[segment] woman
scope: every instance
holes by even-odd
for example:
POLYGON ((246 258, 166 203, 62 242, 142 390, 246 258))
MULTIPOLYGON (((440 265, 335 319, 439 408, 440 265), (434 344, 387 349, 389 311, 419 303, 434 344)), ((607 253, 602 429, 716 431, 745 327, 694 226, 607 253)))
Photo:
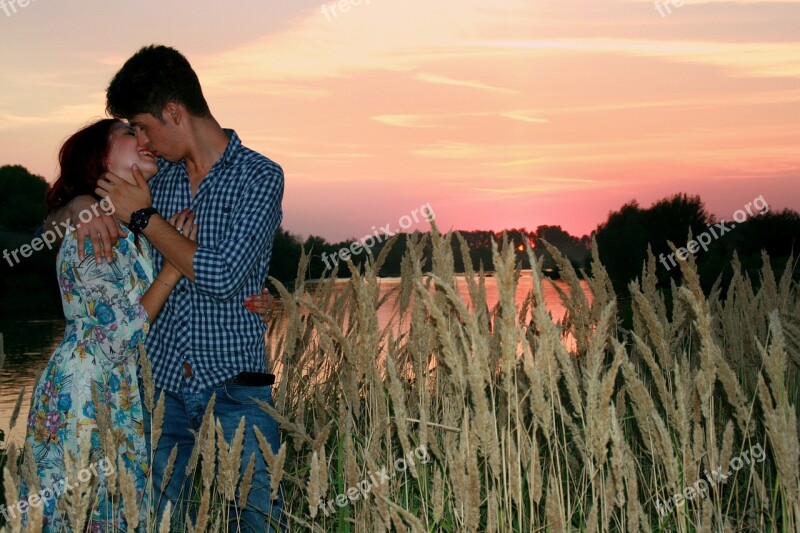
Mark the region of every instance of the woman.
MULTIPOLYGON (((140 524, 146 524, 148 460, 144 435, 142 405, 137 377, 138 347, 182 274, 166 261, 160 272, 154 272, 149 246, 145 238, 138 239, 120 222, 127 235, 114 248, 112 262, 96 262, 87 239, 88 253, 83 261, 78 259, 76 231, 73 227, 65 237, 57 258, 57 270, 66 321, 65 338, 56 349, 34 390, 28 421, 26 439, 36 461, 44 519, 44 531, 74 530, 76 526, 56 504, 65 487, 74 484, 77 469, 65 471, 65 455, 70 453, 80 462, 82 442, 89 442, 90 449, 87 467, 98 479, 97 495, 89 504, 91 514, 86 528, 92 531, 129 530, 120 495, 110 495, 105 478, 113 475, 121 463, 133 477, 140 524), (96 413, 108 411, 117 464, 111 462, 102 448, 96 413)), ((136 163, 148 180, 157 173, 157 163, 152 153, 139 147, 133 130, 120 120, 106 119, 94 123, 76 133, 65 142, 59 154, 60 175, 47 194, 46 205, 48 213, 65 205, 78 195, 94 195, 97 179, 107 170, 134 184, 131 166, 136 163)), ((262 296, 252 296, 244 303, 251 311, 270 314, 262 296)), ((194 241, 198 225, 190 222, 185 235, 194 241)), ((178 224, 177 213, 170 222, 178 224)))

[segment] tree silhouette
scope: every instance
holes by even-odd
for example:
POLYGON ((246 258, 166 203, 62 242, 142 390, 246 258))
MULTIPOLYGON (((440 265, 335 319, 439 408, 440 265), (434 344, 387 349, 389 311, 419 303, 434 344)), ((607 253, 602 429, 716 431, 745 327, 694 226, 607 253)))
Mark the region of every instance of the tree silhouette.
POLYGON ((0 226, 13 231, 32 231, 40 225, 44 217, 44 200, 48 184, 43 177, 32 174, 24 167, 19 165, 8 165, 0 167, 0 226))

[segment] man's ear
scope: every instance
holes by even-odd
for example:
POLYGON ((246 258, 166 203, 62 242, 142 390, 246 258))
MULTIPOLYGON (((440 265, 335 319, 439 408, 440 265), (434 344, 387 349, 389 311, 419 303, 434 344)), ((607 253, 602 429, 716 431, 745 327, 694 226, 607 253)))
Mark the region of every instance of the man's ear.
POLYGON ((165 120, 171 121, 176 125, 180 125, 182 118, 182 111, 181 106, 174 102, 168 102, 165 106, 163 112, 163 116, 165 120))

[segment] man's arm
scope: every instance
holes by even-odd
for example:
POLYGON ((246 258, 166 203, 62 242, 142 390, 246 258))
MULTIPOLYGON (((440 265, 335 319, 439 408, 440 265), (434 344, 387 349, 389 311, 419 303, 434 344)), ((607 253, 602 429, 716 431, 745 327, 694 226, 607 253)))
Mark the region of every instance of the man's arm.
MULTIPOLYGON (((90 195, 82 195, 76 197, 66 205, 53 211, 46 219, 42 230, 47 231, 52 228, 60 225, 65 227, 74 222, 77 231, 78 253, 81 262, 85 257, 84 238, 90 236, 94 251, 103 251, 103 254, 95 253, 95 259, 98 264, 103 260, 101 255, 105 255, 106 261, 110 263, 113 257, 112 250, 119 237, 125 237, 125 233, 119 226, 113 216, 113 204, 110 213, 105 211, 105 205, 90 195)), ((55 232, 58 238, 55 242, 56 246, 60 246, 62 239, 61 235, 67 232, 55 232)))
POLYGON ((194 256, 199 246, 196 242, 185 237, 194 224, 194 214, 186 211, 175 215, 177 219, 177 226, 185 229, 182 234, 176 230, 176 226, 165 219, 159 214, 152 215, 146 228, 142 233, 155 248, 161 253, 165 260, 172 264, 181 274, 191 281, 195 282, 195 275, 193 263, 194 256))
MULTIPOLYGON (((234 208, 234 213, 227 232, 219 242, 210 245, 200 244, 193 255, 193 280, 198 291, 220 301, 230 300, 241 289, 264 250, 271 245, 282 218, 281 205, 284 187, 283 172, 279 166, 273 163, 266 165, 255 174, 253 180, 247 179, 251 184, 234 208)), ((158 248, 169 260, 172 251, 158 248)))
MULTIPOLYGON (((250 187, 245 191, 232 219, 227 234, 213 246, 199 245, 182 236, 162 215, 152 215, 143 233, 153 246, 188 279, 194 282, 199 291, 222 301, 230 299, 243 284, 261 252, 271 244, 282 218, 281 204, 284 187, 283 171, 278 165, 270 162, 262 165, 258 170, 251 172, 250 187)), ((117 218, 128 224, 132 212, 152 205, 149 188, 138 166, 134 165, 132 171, 136 184, 131 184, 110 173, 106 173, 98 182, 97 194, 106 196, 112 200, 117 218)))

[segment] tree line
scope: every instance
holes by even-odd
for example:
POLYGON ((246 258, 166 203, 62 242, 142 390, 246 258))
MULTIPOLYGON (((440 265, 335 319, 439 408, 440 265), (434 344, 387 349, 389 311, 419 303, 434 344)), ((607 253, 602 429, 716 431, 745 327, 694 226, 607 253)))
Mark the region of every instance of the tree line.
MULTIPOLYGON (((635 199, 613 212, 590 235, 572 236, 558 225, 541 225, 532 230, 515 228, 499 231, 459 231, 469 248, 469 260, 474 271, 493 272, 492 247, 512 246, 522 268, 531 268, 525 246, 532 246, 536 258, 541 258, 546 275, 558 278, 558 267, 544 245, 545 241, 560 251, 578 272, 590 272, 592 243, 597 242, 600 258, 620 296, 625 298, 629 281, 640 276, 649 250, 657 259, 657 278, 664 288, 681 275, 670 242, 677 248, 692 248, 704 288, 708 291, 719 277, 724 286, 731 277, 731 262, 735 255, 753 280, 758 281, 762 250, 768 254, 776 271, 782 272, 784 267, 795 268, 790 261, 800 237, 800 215, 796 211, 760 209, 732 227, 732 220, 727 226, 707 211, 700 197, 679 193, 642 208, 635 199), (702 239, 702 246, 691 246, 691 241, 702 239), (725 230, 715 229, 722 223, 725 230)), ((329 275, 335 267, 339 277, 347 277, 351 272, 343 259, 349 259, 357 269, 380 255, 388 240, 380 239, 370 248, 354 246, 355 238, 333 243, 320 236, 302 237, 280 227, 275 237, 269 275, 292 289, 295 282, 302 253, 310 258, 305 276, 312 280, 329 275)), ((55 251, 42 250, 15 266, 0 260, 0 316, 27 316, 62 312, 54 265, 55 251)), ((29 243, 44 217, 44 198, 48 185, 44 178, 32 174, 20 165, 0 167, 0 251, 29 243)), ((409 234, 399 233, 385 258, 380 274, 385 277, 399 276, 409 234)), ((453 237, 452 242, 456 270, 463 273, 464 267, 459 240, 453 237)), ((429 243, 423 251, 426 266, 430 267, 431 251, 429 243)))

